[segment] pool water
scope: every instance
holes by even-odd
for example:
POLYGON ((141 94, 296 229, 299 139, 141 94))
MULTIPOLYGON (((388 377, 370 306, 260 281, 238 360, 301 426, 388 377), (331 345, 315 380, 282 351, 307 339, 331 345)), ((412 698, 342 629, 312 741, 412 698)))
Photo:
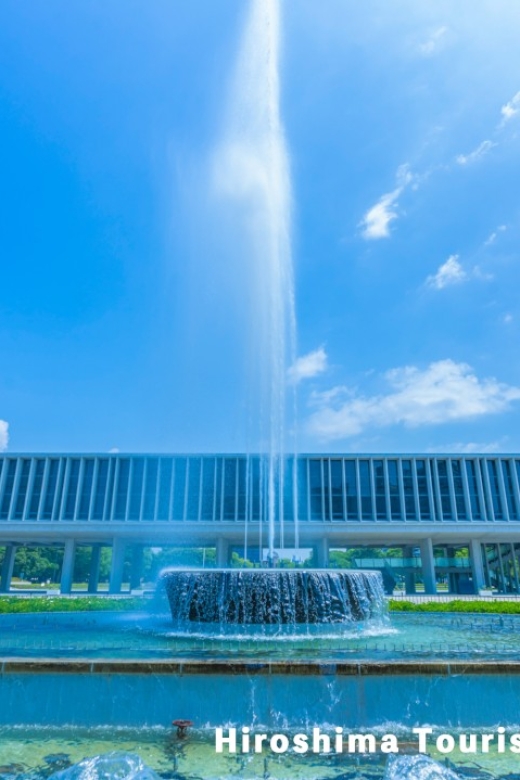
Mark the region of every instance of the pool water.
MULTIPOLYGON (((78 776, 71 767, 85 759, 113 754, 111 763, 134 756, 139 757, 144 765, 165 780, 255 780, 259 778, 273 780, 381 780, 390 778, 398 780, 451 780, 456 777, 477 780, 518 780, 520 758, 493 753, 475 756, 452 753, 448 759, 432 750, 430 757, 439 763, 437 767, 425 761, 426 766, 417 767, 414 750, 410 749, 400 753, 398 771, 389 772, 388 757, 378 753, 370 755, 317 754, 252 755, 217 755, 214 749, 213 734, 192 731, 185 739, 178 738, 174 730, 156 729, 132 730, 100 728, 87 730, 11 728, 0 730, 0 780, 55 780, 78 776)), ((107 775, 91 771, 86 775, 92 780, 103 780, 107 775)), ((120 780, 133 776, 112 770, 109 776, 120 780)), ((145 780, 137 772, 133 777, 145 780)), ((393 731, 400 730, 393 724, 393 731)))
POLYGON ((192 624, 176 628, 168 615, 103 613, 0 615, 0 658, 35 658, 144 659, 157 660, 180 659, 223 659, 240 657, 245 660, 375 660, 398 659, 402 660, 468 658, 483 660, 503 659, 512 660, 520 659, 520 616, 435 614, 423 615, 397 614, 364 624, 350 624, 346 626, 217 626, 192 624))

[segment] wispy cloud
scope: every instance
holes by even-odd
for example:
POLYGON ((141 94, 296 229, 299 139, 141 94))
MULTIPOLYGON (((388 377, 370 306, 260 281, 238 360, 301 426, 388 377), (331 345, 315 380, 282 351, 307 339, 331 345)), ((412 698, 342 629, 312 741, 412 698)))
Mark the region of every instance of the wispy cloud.
POLYGON ((298 358, 288 371, 288 377, 290 382, 296 384, 303 380, 312 378, 324 372, 327 367, 327 355, 324 348, 320 348, 303 356, 298 358))
POLYGON ((497 143, 487 139, 482 142, 476 149, 466 155, 462 154, 457 156, 456 160, 459 165, 468 165, 476 162, 486 155, 492 148, 497 146, 497 143))
POLYGON ((506 225, 499 225, 488 237, 484 243, 484 246, 489 246, 495 243, 500 233, 506 231, 507 227, 506 225))
POLYGON ((459 260, 459 255, 453 254, 444 263, 440 265, 436 273, 428 276, 425 282, 425 286, 431 289, 439 291, 447 287, 466 282, 475 279, 486 281, 493 279, 493 275, 487 272, 483 271, 479 265, 475 265, 471 269, 467 270, 463 267, 459 260))
POLYGON ((458 255, 451 255, 438 269, 436 273, 427 277, 426 282, 426 286, 436 290, 444 289, 445 287, 460 283, 468 280, 468 275, 460 263, 458 255))
POLYGON ((501 118, 502 116, 500 127, 504 125, 509 121, 520 111, 520 91, 514 95, 512 99, 501 108, 501 118))
POLYGON ((382 376, 390 388, 386 394, 363 396, 347 388, 336 388, 324 394, 315 393, 312 397, 312 403, 317 407, 308 420, 309 431, 321 440, 341 439, 357 435, 367 430, 401 424, 410 427, 437 425, 507 411, 514 401, 520 400, 520 388, 501 383, 494 378, 478 379, 470 365, 447 359, 431 363, 424 371, 414 366, 398 367, 387 372, 382 376))
POLYGON ((9 425, 5 420, 0 420, 0 451, 3 451, 7 449, 9 438, 9 425))
POLYGON ((360 224, 363 237, 368 240, 385 238, 390 236, 390 223, 398 217, 397 207, 398 205, 398 199, 405 189, 414 179, 406 163, 398 169, 396 176, 396 188, 390 192, 383 195, 374 206, 371 207, 365 214, 360 224))
POLYGON ((436 54, 443 46, 446 39, 446 35, 448 32, 448 27, 442 26, 433 31, 433 32, 426 41, 419 45, 418 49, 420 54, 426 57, 436 54))
POLYGON ((120 449, 117 447, 111 447, 108 452, 111 454, 116 454, 120 452, 120 449))

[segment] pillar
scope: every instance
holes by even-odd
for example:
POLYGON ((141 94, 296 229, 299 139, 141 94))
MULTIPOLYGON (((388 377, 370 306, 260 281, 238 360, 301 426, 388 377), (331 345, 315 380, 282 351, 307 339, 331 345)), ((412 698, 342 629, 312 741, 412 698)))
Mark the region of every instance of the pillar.
POLYGON ((427 594, 433 594, 437 593, 436 586, 435 568, 433 550, 433 546, 431 538, 428 538, 420 541, 421 561, 425 592, 427 594))
POLYGON ((315 558, 318 568, 328 568, 329 564, 329 540, 324 537, 315 545, 315 558))
POLYGON ((14 544, 6 544, 5 551, 0 578, 0 592, 9 592, 10 588, 12 575, 15 561, 16 547, 14 544))
POLYGON ((404 575, 405 583, 405 593, 408 595, 413 595, 416 593, 415 572, 413 571, 406 571, 404 575))
POLYGON ((216 543, 216 563, 217 567, 222 568, 227 568, 229 564, 229 545, 228 541, 224 538, 218 536, 216 543))
POLYGON ((125 557, 126 545, 125 541, 119 538, 115 538, 113 541, 112 550, 112 556, 109 585, 109 593, 113 594, 117 594, 121 592, 123 577, 124 561, 125 557))
POLYGON ((74 539, 67 539, 65 542, 64 553, 61 576, 60 591, 63 594, 69 594, 72 589, 74 570, 76 544, 74 539))
POLYGON ((403 548, 403 557, 406 563, 406 568, 404 573, 405 589, 405 593, 408 595, 414 595, 416 592, 416 578, 414 569, 409 569, 410 564, 415 561, 413 554, 413 548, 408 546, 403 548))
POLYGON ((88 593, 97 593, 98 589, 100 571, 101 555, 101 544, 94 544, 92 547, 88 584, 88 593))
POLYGON ((132 549, 132 559, 130 577, 130 589, 132 590, 140 588, 141 584, 142 573, 144 557, 144 547, 140 545, 134 545, 132 549))
POLYGON ((471 540, 469 544, 470 561, 475 594, 478 594, 480 590, 486 587, 482 556, 482 546, 480 540, 471 540))

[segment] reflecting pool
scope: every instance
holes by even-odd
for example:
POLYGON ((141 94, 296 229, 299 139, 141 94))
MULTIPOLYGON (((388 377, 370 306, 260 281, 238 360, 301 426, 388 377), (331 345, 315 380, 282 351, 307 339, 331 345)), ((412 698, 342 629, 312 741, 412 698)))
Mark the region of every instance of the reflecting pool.
POLYGON ((361 660, 467 658, 486 660, 501 659, 520 660, 520 616, 439 614, 399 614, 344 626, 217 626, 192 624, 175 627, 167 614, 156 616, 143 613, 49 613, 34 615, 0 615, 0 656, 14 658, 64 658, 157 659, 223 659, 240 657, 245 660, 361 660))

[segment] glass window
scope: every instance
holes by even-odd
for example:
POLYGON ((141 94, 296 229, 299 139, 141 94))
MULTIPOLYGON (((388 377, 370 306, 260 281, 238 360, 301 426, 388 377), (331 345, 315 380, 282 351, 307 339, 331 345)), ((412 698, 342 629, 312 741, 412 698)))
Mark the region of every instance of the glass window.
POLYGON ((447 468, 447 464, 445 460, 437 460, 437 468, 439 488, 441 503, 442 515, 444 520, 449 520, 453 519, 452 509, 451 504, 447 468))
POLYGON ((28 517, 32 520, 37 519, 40 503, 43 480, 45 469, 45 460, 41 459, 37 459, 35 463, 35 471, 32 490, 29 507, 28 517))
POLYGON ((468 486, 471 509, 473 519, 480 519, 482 518, 480 502, 477 483, 476 463, 472 460, 466 460, 466 469, 468 480, 468 486))
POLYGON ((240 458, 238 461, 238 519, 242 521, 245 520, 249 513, 247 507, 249 499, 248 481, 250 484, 250 459, 240 458))
POLYGON ((322 460, 312 459, 309 462, 310 497, 311 515, 311 520, 324 520, 323 509, 323 485, 322 460))
POLYGON ((80 459, 74 458, 69 461, 69 471, 64 513, 64 519, 69 520, 73 520, 75 511, 77 492, 79 479, 80 465, 80 459))
POLYGON ((223 458, 216 458, 216 479, 215 502, 215 520, 222 520, 222 489, 223 467, 223 458))
POLYGON ((427 519, 431 519, 432 515, 428 489, 427 464, 425 460, 417 460, 416 463, 417 477, 418 491, 419 505, 421 520, 427 519))
POLYGON ((344 520, 343 494, 343 465, 341 460, 330 460, 331 490, 332 518, 336 520, 344 520))
POLYGON ((157 488, 158 462, 156 458, 148 458, 146 464, 146 468, 145 489, 143 511, 143 520, 152 521, 155 519, 155 511, 157 488))
POLYGON ((503 519, 503 510, 499 490, 498 477, 496 465, 496 462, 488 459, 487 464, 491 494, 494 514, 496 519, 503 519))
POLYGON ((43 506, 42 519, 49 520, 53 517, 53 507, 55 499, 60 462, 56 459, 51 459, 49 465, 48 478, 45 493, 43 506))
POLYGON ((187 504, 187 520, 198 520, 199 510, 200 483, 201 475, 201 462, 200 458, 190 458, 188 462, 189 466, 188 491, 187 504))
POLYGON ((510 464, 508 460, 502 460, 501 463, 504 481, 506 497, 509 515, 512 519, 516 517, 516 511, 514 497, 514 489, 510 464))
POLYGON ((414 493, 414 485, 412 467, 412 462, 409 460, 402 460, 403 486, 406 517, 409 520, 416 520, 416 509, 414 493))
POLYGON ((92 515, 94 520, 102 520, 104 516, 104 511, 106 496, 108 478, 109 462, 107 458, 103 458, 98 460, 98 468, 96 486, 93 504, 92 515))
POLYGON ((116 489, 114 517, 115 520, 126 520, 126 515, 130 470, 130 460, 127 458, 120 458, 118 464, 118 472, 116 489))
POLYGON ((388 460, 388 474, 389 484, 390 500, 391 518, 397 520, 402 519, 402 514, 400 501, 400 497, 398 473, 398 464, 396 460, 388 460))
POLYGON ((17 466, 17 460, 13 459, 9 459, 7 469, 7 473, 4 487, 4 491, 2 499, 2 503, 0 509, 0 519, 8 519, 12 497, 17 466))
POLYGON ((373 462, 375 489, 376 513, 377 519, 386 521, 387 517, 386 494, 385 490, 384 469, 383 460, 376 460, 373 462))
POLYGON ((21 468, 20 477, 18 485, 17 496, 15 502, 14 519, 22 519, 24 515, 24 512, 27 495, 27 491, 30 471, 31 461, 27 459, 23 459, 21 462, 21 468))
POLYGON ((223 516, 225 520, 235 520, 236 502, 237 474, 236 459, 226 458, 224 462, 224 509, 223 516))
POLYGON ((354 460, 346 460, 344 464, 345 472, 346 499, 347 509, 347 515, 348 519, 359 519, 358 514, 358 502, 357 497, 358 495, 356 481, 356 464, 354 460))
POLYGON ((369 460, 359 460, 360 486, 361 505, 362 519, 373 519, 373 513, 371 491, 370 464, 369 460))
POLYGON ((461 463, 459 460, 452 460, 451 463, 453 477, 455 500, 458 520, 466 520, 468 517, 464 494, 461 463))
POLYGON ((211 521, 213 519, 215 492, 215 458, 204 458, 202 464, 203 473, 202 480, 202 499, 201 520, 211 521))
POLYGON ((159 464, 159 487, 158 498, 157 519, 163 521, 168 521, 171 515, 170 511, 172 490, 172 479, 174 476, 174 496, 173 519, 178 520, 183 520, 184 514, 184 501, 186 485, 186 458, 161 458, 159 464), (175 475, 173 471, 175 465, 175 475))
POLYGON ((78 519, 83 520, 88 519, 90 507, 94 470, 94 459, 86 459, 84 462, 83 481, 82 482, 80 500, 78 512, 78 519))
POLYGON ((113 513, 113 507, 115 498, 114 493, 114 488, 116 468, 117 461, 116 458, 112 458, 109 462, 107 493, 104 514, 105 519, 108 520, 112 519, 113 513))
POLYGON ((140 518, 143 487, 144 469, 144 458, 134 458, 132 462, 130 496, 129 511, 128 516, 130 520, 139 520, 140 518))

